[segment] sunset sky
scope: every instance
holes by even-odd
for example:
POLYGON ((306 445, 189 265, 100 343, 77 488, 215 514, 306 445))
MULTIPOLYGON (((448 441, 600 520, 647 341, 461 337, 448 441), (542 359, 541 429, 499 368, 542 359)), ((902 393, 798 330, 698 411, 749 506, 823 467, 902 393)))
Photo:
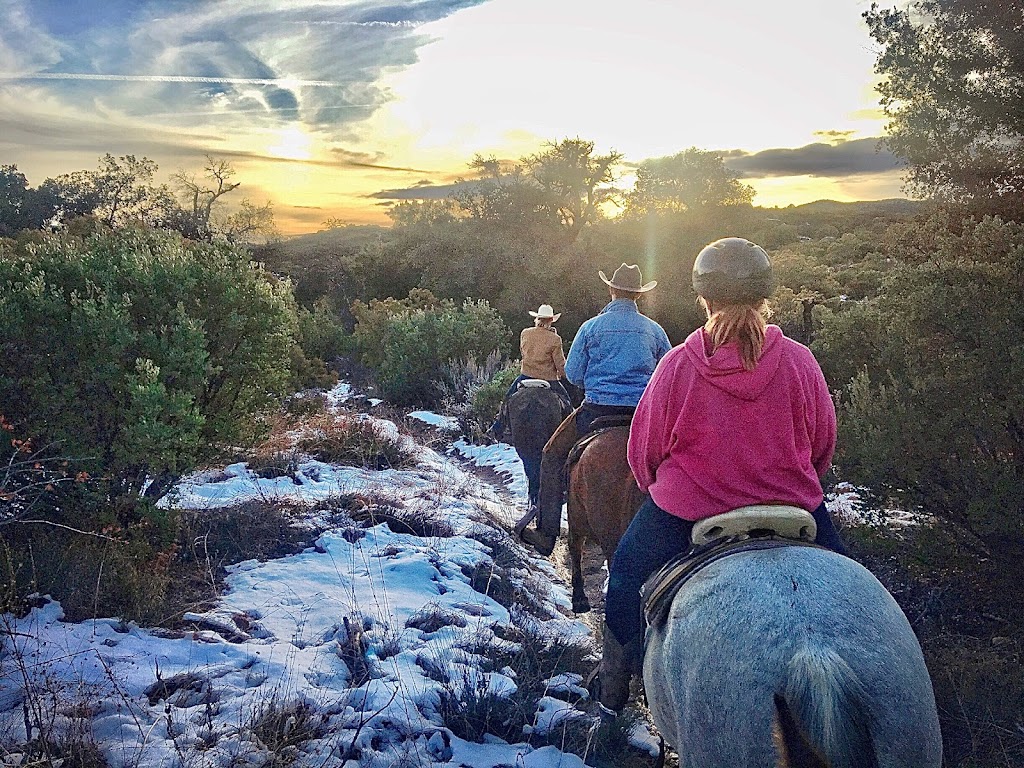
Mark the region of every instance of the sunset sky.
POLYGON ((695 147, 723 152, 729 165, 756 189, 755 205, 774 206, 824 199, 876 199, 901 195, 895 160, 877 147, 884 123, 873 87, 874 49, 860 16, 871 0, 715 0, 632 0, 395 0, 0 0, 0 164, 15 164, 34 187, 50 176, 96 167, 102 154, 146 156, 160 164, 160 182, 179 169, 199 171, 207 153, 231 161, 243 186, 234 195, 272 203, 283 234, 316 231, 329 216, 356 223, 386 222, 385 208, 396 200, 415 198, 469 174, 467 164, 476 153, 514 160, 542 149, 545 142, 578 137, 594 141, 599 152, 618 151, 625 156, 624 180, 633 164, 695 147))

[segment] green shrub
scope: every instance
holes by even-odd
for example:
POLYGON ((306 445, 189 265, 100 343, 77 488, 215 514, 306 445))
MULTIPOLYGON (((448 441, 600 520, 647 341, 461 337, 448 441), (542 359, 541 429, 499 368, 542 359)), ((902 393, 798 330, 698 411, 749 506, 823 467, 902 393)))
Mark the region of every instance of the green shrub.
POLYGON ((176 235, 139 228, 94 235, 87 240, 54 236, 20 250, 4 246, 0 258, 0 411, 42 442, 60 445, 63 454, 82 459, 91 475, 106 478, 111 495, 163 495, 177 476, 216 454, 222 446, 240 444, 253 437, 252 414, 282 395, 288 383, 289 353, 294 343, 295 321, 289 283, 276 280, 249 261, 246 251, 226 245, 190 243, 176 235))
MULTIPOLYGON (((252 415, 276 401, 287 389, 296 322, 290 286, 250 263, 247 251, 224 244, 196 244, 165 232, 132 228, 116 231, 98 231, 87 238, 48 235, 35 242, 0 246, 0 414, 34 445, 46 446, 45 461, 57 461, 77 483, 49 482, 31 502, 32 517, 46 522, 5 526, 2 534, 10 551, 10 569, 19 590, 49 592, 60 597, 70 615, 110 615, 159 621, 168 580, 167 566, 174 553, 175 516, 154 504, 186 472, 227 448, 252 442, 261 427, 252 415)), ((15 506, 0 499, 0 514, 13 519, 27 518, 26 493, 20 488, 15 506)))
POLYGON ((494 351, 508 346, 509 330, 486 301, 466 300, 460 308, 452 300, 439 300, 428 291, 414 288, 406 299, 371 300, 369 304, 356 301, 351 309, 356 319, 354 341, 362 363, 374 370, 382 396, 396 405, 418 405, 433 407, 439 404, 445 375, 445 366, 456 360, 471 359, 480 364, 494 351))
POLYGON ((484 425, 484 430, 492 423, 496 417, 504 397, 512 383, 519 375, 521 371, 521 363, 517 361, 512 361, 499 371, 485 384, 479 387, 473 398, 472 409, 473 415, 478 423, 484 425))
POLYGON ((835 390, 848 387, 853 379, 863 370, 877 378, 887 368, 883 353, 885 347, 886 325, 877 301, 858 301, 842 306, 839 311, 824 313, 823 324, 811 346, 821 366, 826 379, 835 390))
POLYGON ((319 298, 310 309, 301 306, 298 310, 298 337, 300 345, 307 356, 322 360, 329 364, 338 357, 350 353, 352 344, 350 335, 346 331, 342 323, 340 314, 328 298, 319 298))
POLYGON ((282 404, 282 412, 286 419, 299 420, 303 418, 326 413, 328 408, 328 401, 325 393, 318 393, 298 392, 285 400, 282 404))
POLYGON ((332 368, 338 358, 351 352, 352 343, 342 324, 340 316, 326 297, 316 300, 311 309, 300 306, 296 308, 297 320, 297 344, 292 351, 292 388, 296 390, 315 387, 326 388, 332 386, 338 379, 332 368))
POLYGON ((988 219, 950 228, 948 222, 932 220, 917 225, 918 246, 906 231, 893 256, 902 264, 887 276, 877 308, 863 318, 874 326, 850 325, 851 333, 864 328, 879 350, 872 364, 846 388, 839 407, 840 432, 837 462, 845 479, 870 486, 909 509, 921 509, 976 537, 995 560, 1011 565, 1024 555, 1024 540, 1017 517, 1024 474, 1024 349, 1018 342, 1024 335, 1024 226, 988 219))

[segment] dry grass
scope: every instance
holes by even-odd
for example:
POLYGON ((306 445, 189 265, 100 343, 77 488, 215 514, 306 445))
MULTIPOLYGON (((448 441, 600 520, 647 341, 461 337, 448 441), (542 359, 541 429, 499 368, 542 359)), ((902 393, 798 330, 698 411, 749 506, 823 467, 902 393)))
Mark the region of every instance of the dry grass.
POLYGON ((379 424, 373 420, 355 415, 339 415, 323 414, 304 420, 301 424, 301 435, 296 444, 300 450, 324 462, 375 469, 396 469, 407 468, 415 464, 414 456, 379 424))
POLYGON ((250 470, 261 477, 268 478, 287 476, 294 479, 302 460, 307 456, 326 463, 380 470, 408 468, 415 465, 415 457, 404 442, 376 421, 358 414, 347 413, 343 414, 331 413, 315 407, 307 413, 291 414, 279 414, 271 420, 268 437, 260 443, 245 457, 250 470))
POLYGON ((223 589, 227 566, 250 559, 265 561, 300 552, 315 540, 321 531, 303 524, 303 508, 295 504, 254 500, 236 506, 182 511, 176 555, 169 568, 169 585, 163 596, 159 625, 167 627, 178 627, 182 615, 187 612, 202 612, 212 607, 223 589))
POLYGON ((265 749, 265 758, 258 764, 260 768, 282 768, 295 762, 301 755, 300 746, 311 740, 321 738, 326 732, 328 715, 317 711, 310 703, 300 700, 284 700, 275 693, 254 710, 246 729, 254 741, 265 749))

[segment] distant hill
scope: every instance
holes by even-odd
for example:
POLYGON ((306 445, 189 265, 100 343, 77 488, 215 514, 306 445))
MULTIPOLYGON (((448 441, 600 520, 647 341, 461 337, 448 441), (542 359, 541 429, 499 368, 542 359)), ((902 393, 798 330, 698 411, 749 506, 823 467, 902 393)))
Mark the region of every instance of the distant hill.
POLYGON ((831 200, 821 200, 797 206, 790 206, 786 208, 766 209, 783 213, 794 213, 817 217, 833 215, 849 216, 853 215, 866 217, 873 216, 902 217, 915 215, 930 203, 902 198, 891 198, 882 200, 868 201, 842 202, 831 200))
MULTIPOLYGON (((417 281, 416 266, 409 267, 403 281, 380 265, 378 256, 368 249, 380 243, 390 246, 386 250, 393 255, 405 247, 415 249, 423 238, 440 237, 444 234, 422 232, 407 243, 396 241, 400 232, 388 226, 354 225, 297 236, 255 249, 254 258, 276 273, 289 276, 295 282, 297 298, 305 305, 326 294, 346 307, 355 296, 374 295, 373 291, 397 289, 391 282, 404 290, 408 281, 417 281)), ((801 241, 840 237, 847 233, 867 233, 869 238, 879 235, 894 223, 911 219, 927 210, 928 203, 901 198, 847 202, 821 200, 805 204, 771 208, 756 207, 737 211, 735 220, 759 242, 770 250, 801 241)), ((611 220, 596 227, 594 237, 605 243, 627 238, 627 250, 636 250, 637 223, 611 220)), ((498 227, 494 229, 494 238, 508 236, 498 227)), ((445 248, 427 249, 422 252, 446 253, 445 248)), ((697 215, 692 227, 706 226, 697 215)), ((685 223, 678 233, 681 237, 688 227, 685 223)), ((423 254, 419 254, 409 262, 414 265, 423 254)), ((486 231, 480 235, 486 241, 486 231)))
POLYGON ((353 225, 345 227, 335 228, 293 237, 254 249, 255 258, 266 263, 273 268, 300 262, 307 265, 325 259, 331 259, 341 255, 355 253, 366 245, 388 236, 391 228, 374 225, 353 225))
MULTIPOLYGON (((318 261, 356 252, 366 245, 390 236, 393 231, 390 227, 375 225, 354 225, 295 236, 279 242, 257 248, 254 253, 258 259, 272 265, 286 265, 298 262, 307 265, 318 261)), ((929 203, 902 198, 891 198, 882 200, 843 202, 832 200, 820 200, 805 204, 782 207, 766 208, 755 206, 755 210, 794 225, 813 220, 821 223, 831 218, 869 222, 875 218, 902 219, 921 213, 929 203)))

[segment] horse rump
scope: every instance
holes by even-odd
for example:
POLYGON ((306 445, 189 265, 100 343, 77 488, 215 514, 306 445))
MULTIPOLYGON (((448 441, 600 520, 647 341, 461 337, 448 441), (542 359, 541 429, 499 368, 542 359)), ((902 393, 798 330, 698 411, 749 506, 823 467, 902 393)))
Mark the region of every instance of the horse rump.
POLYGON ((538 453, 543 450, 545 444, 570 411, 569 402, 557 391, 552 387, 528 386, 521 386, 508 398, 504 406, 506 410, 512 445, 521 452, 538 453))
POLYGON ((815 547, 795 546, 733 553, 704 567, 673 598, 668 622, 647 628, 644 687, 654 725, 677 751, 681 768, 763 768, 774 764, 836 768, 942 768, 942 743, 934 694, 920 645, 906 616, 881 583, 863 566, 832 551, 815 547))

